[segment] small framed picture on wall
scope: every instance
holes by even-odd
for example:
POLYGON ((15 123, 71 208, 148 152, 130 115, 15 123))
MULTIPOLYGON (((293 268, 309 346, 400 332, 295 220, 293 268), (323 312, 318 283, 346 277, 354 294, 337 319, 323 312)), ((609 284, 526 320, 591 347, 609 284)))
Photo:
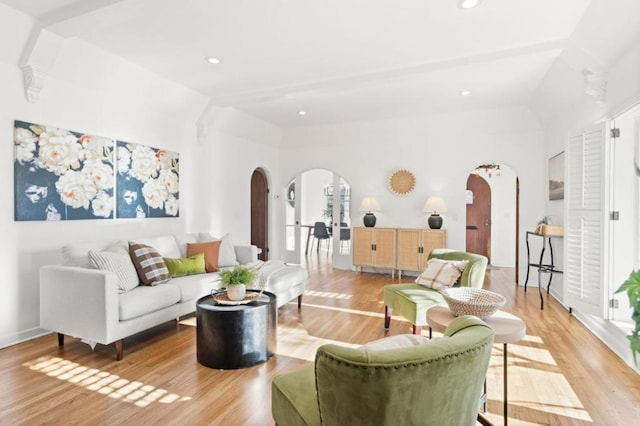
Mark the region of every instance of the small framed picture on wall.
POLYGON ((564 160, 565 154, 564 151, 549 159, 548 176, 549 174, 549 200, 564 200, 564 195, 565 180, 564 171, 564 160))

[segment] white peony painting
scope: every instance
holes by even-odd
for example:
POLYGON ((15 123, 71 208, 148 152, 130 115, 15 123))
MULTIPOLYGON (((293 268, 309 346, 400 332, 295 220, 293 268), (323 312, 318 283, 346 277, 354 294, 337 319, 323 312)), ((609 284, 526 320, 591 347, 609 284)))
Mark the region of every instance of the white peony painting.
POLYGON ((114 140, 104 137, 80 133, 55 127, 30 123, 16 120, 14 126, 15 221, 66 220, 89 219, 106 219, 114 217, 114 140))
POLYGON ((177 153, 132 143, 117 141, 117 218, 174 217, 179 217, 179 157, 177 153))

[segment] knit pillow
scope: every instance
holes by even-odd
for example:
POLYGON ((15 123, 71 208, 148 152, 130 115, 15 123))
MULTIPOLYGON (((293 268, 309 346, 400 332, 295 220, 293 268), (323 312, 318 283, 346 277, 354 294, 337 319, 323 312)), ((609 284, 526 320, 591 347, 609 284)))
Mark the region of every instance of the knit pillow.
POLYGON ((130 256, 126 253, 119 253, 104 251, 103 252, 89 251, 87 255, 92 266, 99 270, 110 271, 115 273, 117 277, 118 291, 120 293, 126 292, 138 286, 140 282, 136 269, 133 264, 130 256))
POLYGON ((155 249, 149 246, 142 244, 129 242, 129 253, 141 281, 145 285, 156 285, 167 281, 171 279, 168 269, 163 259, 155 249))
POLYGON ((417 284, 437 290, 453 286, 456 282, 464 270, 468 262, 467 260, 459 261, 450 261, 439 259, 430 259, 427 264, 426 268, 416 280, 417 284))

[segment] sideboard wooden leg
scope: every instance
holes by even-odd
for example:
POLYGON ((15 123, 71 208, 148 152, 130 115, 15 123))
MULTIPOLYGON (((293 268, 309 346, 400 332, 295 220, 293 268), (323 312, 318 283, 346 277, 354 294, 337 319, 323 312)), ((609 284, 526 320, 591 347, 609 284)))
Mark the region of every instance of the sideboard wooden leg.
POLYGON ((58 339, 58 346, 64 346, 64 334, 62 333, 57 333, 58 339))
POLYGON ((120 362, 123 358, 123 341, 124 340, 120 339, 116 341, 115 342, 116 356, 116 360, 120 362))

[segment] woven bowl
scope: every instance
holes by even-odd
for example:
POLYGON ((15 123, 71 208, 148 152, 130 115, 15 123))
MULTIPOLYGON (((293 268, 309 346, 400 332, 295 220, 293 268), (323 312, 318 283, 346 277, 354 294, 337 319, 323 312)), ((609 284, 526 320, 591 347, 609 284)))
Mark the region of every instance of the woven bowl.
POLYGON ((487 290, 475 288, 463 287, 458 287, 454 288, 448 288, 440 291, 449 306, 450 309, 455 316, 468 315, 474 315, 481 319, 485 319, 491 316, 501 307, 506 303, 506 299, 501 295, 487 290))

